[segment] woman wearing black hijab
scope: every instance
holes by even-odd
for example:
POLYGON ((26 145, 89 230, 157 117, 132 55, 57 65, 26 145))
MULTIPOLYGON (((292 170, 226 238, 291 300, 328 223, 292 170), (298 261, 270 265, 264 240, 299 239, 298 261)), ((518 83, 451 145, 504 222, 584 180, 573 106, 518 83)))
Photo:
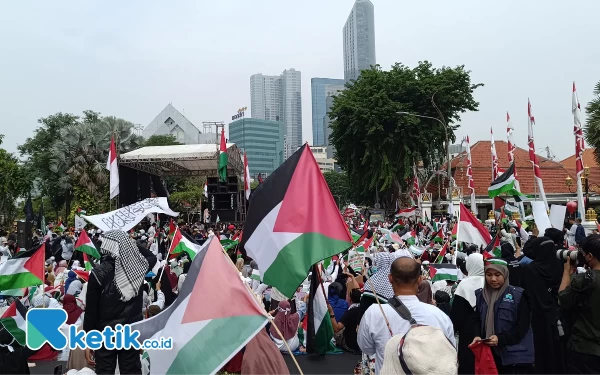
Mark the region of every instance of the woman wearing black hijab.
POLYGON ((516 256, 515 258, 515 251, 511 243, 506 242, 501 244, 501 258, 507 262, 507 267, 509 271, 509 279, 511 285, 517 287, 521 287, 521 279, 522 269, 519 264, 516 256))
MULTIPOLYGON (((545 236, 534 239, 531 244, 531 251, 529 257, 534 256, 532 263, 522 266, 522 288, 526 290, 529 296, 533 318, 531 324, 534 336, 535 366, 535 374, 560 374, 565 373, 565 355, 564 346, 559 335, 559 328, 557 323, 559 319, 558 310, 558 290, 562 276, 561 271, 562 265, 556 257, 556 248, 554 240, 545 236)), ((554 232, 547 233, 556 237, 555 240, 560 241, 559 237, 554 232)), ((562 232, 558 231, 561 236, 562 232)))

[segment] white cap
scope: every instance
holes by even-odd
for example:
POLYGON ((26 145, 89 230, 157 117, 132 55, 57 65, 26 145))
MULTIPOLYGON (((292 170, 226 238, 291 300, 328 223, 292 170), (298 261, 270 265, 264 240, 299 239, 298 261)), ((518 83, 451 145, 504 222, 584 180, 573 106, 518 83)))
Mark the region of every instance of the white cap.
POLYGON ((396 335, 391 338, 385 346, 383 365, 379 375, 405 374, 402 366, 400 362, 400 349, 402 353, 402 357, 406 366, 414 375, 427 374, 457 374, 458 367, 456 354, 456 350, 442 331, 438 328, 430 326, 418 326, 410 329, 406 335, 396 335), (431 361, 428 353, 435 353, 435 361, 431 361), (400 343, 405 338, 401 349, 400 343))

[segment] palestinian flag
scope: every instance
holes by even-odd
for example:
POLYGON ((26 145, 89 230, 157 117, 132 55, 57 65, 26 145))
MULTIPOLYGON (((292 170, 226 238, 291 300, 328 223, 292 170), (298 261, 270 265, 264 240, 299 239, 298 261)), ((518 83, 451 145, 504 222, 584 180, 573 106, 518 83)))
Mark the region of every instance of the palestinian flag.
POLYGON ((366 252, 368 250, 375 238, 375 236, 370 237, 372 238, 366 240, 360 245, 355 250, 362 253, 366 252))
POLYGON ((352 236, 352 241, 353 243, 357 243, 361 237, 361 234, 358 233, 353 230, 350 230, 351 238, 352 236))
POLYGON ((503 193, 509 195, 516 197, 526 197, 515 186, 515 181, 514 171, 515 173, 514 162, 505 172, 500 175, 493 181, 488 189, 488 194, 491 199, 503 193))
POLYGON ((492 258, 499 258, 501 255, 501 247, 500 238, 497 236, 495 236, 486 247, 483 252, 483 255, 485 259, 492 258))
POLYGON ((237 271, 223 253, 223 248, 215 237, 207 240, 207 248, 195 257, 191 264, 189 271, 177 298, 174 303, 155 316, 131 325, 131 329, 140 331, 139 341, 172 337, 172 350, 148 350, 153 374, 215 374, 257 334, 265 326, 268 321, 265 311, 248 291, 241 280, 237 271))
POLYGON ((226 142, 224 132, 224 127, 221 133, 220 147, 219 154, 218 167, 218 171, 219 177, 221 182, 225 182, 227 179, 227 170, 228 158, 226 142))
POLYGON ((334 349, 331 343, 334 333, 328 309, 327 301, 324 294, 320 278, 321 271, 318 265, 314 265, 312 270, 307 315, 308 315, 306 349, 307 353, 323 355, 328 351, 334 349))
POLYGON ((93 243, 90 239, 85 230, 82 230, 78 239, 73 249, 80 251, 93 257, 97 259, 101 258, 100 254, 93 243))
POLYGON ((82 209, 79 207, 78 206, 77 213, 79 215, 86 215, 87 213, 87 211, 82 209))
POLYGON ((457 238, 458 230, 459 226, 457 222, 453 227, 451 234, 451 236, 454 240, 455 239, 457 238))
POLYGON ((84 267, 86 271, 91 271, 94 267, 92 263, 90 261, 87 254, 85 253, 83 253, 84 267))
POLYGON ((0 265, 0 290, 7 290, 26 287, 43 284, 45 277, 45 270, 44 266, 45 260, 45 243, 36 249, 21 252, 13 258, 10 259, 0 265))
POLYGON ((169 249, 169 258, 175 258, 183 253, 187 253, 192 261, 196 256, 203 248, 202 246, 187 238, 187 237, 182 231, 177 228, 174 235, 173 240, 169 249))
POLYGON ((448 247, 448 243, 446 243, 442 248, 439 253, 434 263, 439 264, 441 264, 447 252, 448 247))
POLYGON ((22 304, 20 300, 16 299, 0 318, 0 323, 6 330, 6 331, 12 335, 19 345, 25 346, 26 342, 26 318, 27 308, 22 304))
POLYGON ((173 235, 175 232, 177 227, 173 220, 174 219, 170 219, 169 227, 169 231, 168 233, 169 235, 173 235))
POLYGON ((485 246, 491 241, 491 235, 485 226, 465 207, 463 203, 460 203, 460 212, 458 226, 458 228, 457 241, 465 242, 478 245, 485 246))
POLYGON ((398 223, 393 226, 391 230, 392 232, 396 232, 400 230, 404 229, 404 225, 402 225, 398 223))
POLYGON ((440 228, 437 232, 432 235, 432 241, 436 243, 443 243, 444 239, 444 237, 442 229, 440 228))
POLYGON ((225 250, 228 250, 233 248, 238 245, 238 241, 237 240, 223 239, 224 240, 220 240, 221 244, 225 250))
POLYGON ((408 232, 401 237, 402 240, 411 245, 413 245, 416 243, 417 237, 415 230, 411 230, 413 231, 408 232))
POLYGON ((457 281, 458 279, 458 270, 456 266, 457 265, 445 263, 443 264, 431 264, 429 270, 431 281, 432 283, 438 281, 442 280, 457 281))
POLYGON ((62 221, 60 221, 58 225, 58 227, 61 231, 65 231, 66 227, 64 225, 62 221))
POLYGON ((293 154, 259 186, 253 191, 253 200, 247 215, 241 247, 252 258, 256 261, 263 277, 263 282, 276 288, 285 296, 290 297, 305 278, 311 266, 324 259, 343 252, 352 246, 352 238, 331 194, 321 171, 309 147, 305 144, 293 154))

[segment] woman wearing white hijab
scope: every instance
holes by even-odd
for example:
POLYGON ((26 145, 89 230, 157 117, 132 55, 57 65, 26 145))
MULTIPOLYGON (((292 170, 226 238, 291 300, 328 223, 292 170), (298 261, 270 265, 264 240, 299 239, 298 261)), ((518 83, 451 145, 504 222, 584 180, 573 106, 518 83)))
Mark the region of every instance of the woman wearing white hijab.
POLYGON ((483 288, 485 281, 484 260, 482 255, 478 253, 474 253, 467 256, 466 263, 467 276, 458 284, 452 304, 452 309, 450 315, 455 331, 459 334, 458 355, 459 363, 458 374, 473 374, 475 370, 474 356, 468 345, 472 342, 475 335, 475 327, 479 318, 476 311, 476 298, 475 291, 483 288))

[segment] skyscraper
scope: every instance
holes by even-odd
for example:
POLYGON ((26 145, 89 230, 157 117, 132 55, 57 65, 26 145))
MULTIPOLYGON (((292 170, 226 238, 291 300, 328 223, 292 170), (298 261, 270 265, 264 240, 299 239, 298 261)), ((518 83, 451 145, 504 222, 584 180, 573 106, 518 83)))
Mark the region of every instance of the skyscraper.
POLYGON ((302 117, 301 94, 301 72, 294 69, 284 70, 282 74, 278 76, 268 76, 260 74, 252 75, 250 79, 251 103, 251 117, 254 118, 282 122, 285 130, 285 143, 284 158, 289 157, 296 149, 302 145, 302 117))
POLYGON ((323 119, 327 113, 326 108, 326 100, 327 96, 335 93, 344 89, 344 79, 317 78, 312 78, 311 81, 312 117, 312 123, 313 137, 312 146, 324 146, 328 145, 327 139, 324 135, 323 119))
POLYGON ((375 42, 374 7, 370 0, 356 0, 343 29, 344 76, 346 82, 357 79, 361 70, 369 69, 371 65, 376 65, 375 42))

